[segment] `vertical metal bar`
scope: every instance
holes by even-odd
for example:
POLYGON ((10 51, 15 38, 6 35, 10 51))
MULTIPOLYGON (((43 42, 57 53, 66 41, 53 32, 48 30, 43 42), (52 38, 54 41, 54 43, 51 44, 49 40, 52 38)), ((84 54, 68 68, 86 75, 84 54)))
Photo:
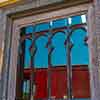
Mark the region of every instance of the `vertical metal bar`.
POLYGON ((70 50, 70 44, 68 42, 68 52, 67 50, 68 54, 68 64, 67 73, 67 77, 68 79, 67 78, 68 84, 68 100, 72 100, 72 70, 71 63, 70 50))
POLYGON ((67 47, 68 45, 67 50, 67 58, 68 62, 67 67, 67 82, 68 86, 67 84, 68 91, 67 89, 68 95, 68 100, 72 100, 72 72, 71 59, 71 44, 70 37, 71 31, 69 25, 67 30, 68 34, 68 36, 67 40, 68 38, 67 43, 67 47))
POLYGON ((50 47, 51 43, 50 44, 51 40, 50 37, 51 39, 50 35, 51 37, 52 29, 52 22, 50 22, 49 25, 49 32, 50 36, 49 35, 48 42, 49 42, 48 45, 48 49, 49 53, 48 58, 48 97, 50 100, 51 96, 51 69, 50 71, 51 63, 51 45, 50 47))
MULTIPOLYGON (((51 96, 51 74, 50 67, 50 63, 48 66, 48 97, 50 100, 51 96)), ((48 59, 50 59, 50 52, 49 55, 48 59)))
MULTIPOLYGON (((24 62, 25 54, 25 39, 24 41, 20 43, 21 49, 21 51, 19 57, 19 61, 20 59, 19 65, 17 70, 18 72, 18 77, 17 75, 18 79, 17 78, 18 82, 17 84, 19 84, 18 88, 16 85, 16 89, 19 89, 15 92, 17 92, 16 96, 19 98, 22 98, 23 94, 23 89, 24 75, 24 66, 25 60, 24 62), (20 67, 19 68, 19 66, 20 66, 20 67), (19 90, 20 90, 20 91, 19 92, 19 90)), ((20 38, 24 37, 23 36, 24 33, 25 35, 25 28, 23 28, 21 29, 20 38), (23 34, 22 35, 22 33, 23 33, 23 34)))
MULTIPOLYGON (((32 50, 34 49, 35 51, 35 47, 36 46, 32 47, 31 56, 31 65, 30 69, 31 67, 30 80, 30 91, 29 100, 34 100, 34 95, 33 90, 34 86, 33 88, 34 82, 34 56, 36 52, 32 50)), ((34 41, 34 35, 32 35, 32 41, 34 41)), ((34 30, 32 34, 36 33, 35 32, 35 28, 34 26, 34 30)), ((34 42, 34 44, 35 44, 35 43, 34 42)))
POLYGON ((30 100, 32 100, 33 92, 33 86, 34 82, 33 81, 34 73, 32 65, 33 57, 32 55, 31 60, 31 67, 30 80, 30 98, 29 96, 30 100))

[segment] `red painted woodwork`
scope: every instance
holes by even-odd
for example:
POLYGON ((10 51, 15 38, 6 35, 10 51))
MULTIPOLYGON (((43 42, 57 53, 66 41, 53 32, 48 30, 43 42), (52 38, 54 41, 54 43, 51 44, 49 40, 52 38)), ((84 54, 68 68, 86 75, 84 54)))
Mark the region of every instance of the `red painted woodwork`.
MULTIPOLYGON (((90 85, 89 80, 90 82, 89 75, 89 71, 87 66, 81 66, 81 68, 78 64, 78 66, 74 66, 73 68, 72 87, 72 93, 74 98, 90 98, 90 85)), ((60 67, 50 68, 50 73, 51 71, 50 75, 51 85, 50 83, 51 91, 51 96, 57 98, 62 98, 67 95, 67 72, 66 67, 62 66, 64 67, 60 67)), ((48 69, 35 69, 34 72, 34 76, 36 87, 35 99, 44 98, 42 99, 47 98, 48 98, 48 90, 47 85, 48 81, 47 83, 48 77, 48 69)), ((31 70, 29 69, 25 69, 24 71, 24 75, 27 79, 30 76, 31 70)))
POLYGON ((66 79, 67 74, 66 70, 59 70, 57 71, 56 69, 52 71, 51 74, 51 96, 57 98, 63 98, 66 94, 67 96, 67 77, 66 79))
POLYGON ((90 98, 90 85, 89 81, 90 81, 88 68, 84 67, 79 67, 81 68, 76 67, 74 68, 73 69, 73 75, 72 82, 73 90, 73 94, 74 98, 90 98))
POLYGON ((37 70, 35 73, 35 80, 36 90, 35 95, 35 99, 43 98, 47 98, 48 93, 47 86, 47 70, 42 70, 44 69, 40 70, 37 70))

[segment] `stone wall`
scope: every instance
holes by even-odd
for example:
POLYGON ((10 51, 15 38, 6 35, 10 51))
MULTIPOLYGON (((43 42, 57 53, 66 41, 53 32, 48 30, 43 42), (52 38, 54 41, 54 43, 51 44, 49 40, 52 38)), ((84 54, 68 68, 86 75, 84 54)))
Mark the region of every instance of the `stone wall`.
POLYGON ((99 49, 98 51, 99 45, 99 37, 100 36, 96 35, 96 16, 95 18, 96 14, 95 7, 93 4, 89 9, 88 16, 89 21, 88 22, 89 36, 89 40, 90 54, 90 76, 91 90, 91 100, 95 100, 93 99, 98 100, 100 99, 99 94, 100 96, 100 90, 99 75, 99 70, 98 72, 99 66, 99 60, 98 62, 99 58, 99 49))
POLYGON ((95 8, 95 20, 94 18, 95 22, 95 29, 94 34, 96 41, 96 54, 95 52, 96 58, 96 63, 94 67, 94 72, 95 70, 94 74, 96 74, 96 75, 95 79, 96 77, 95 84, 95 100, 99 100, 100 98, 100 0, 95 0, 94 4, 95 8))

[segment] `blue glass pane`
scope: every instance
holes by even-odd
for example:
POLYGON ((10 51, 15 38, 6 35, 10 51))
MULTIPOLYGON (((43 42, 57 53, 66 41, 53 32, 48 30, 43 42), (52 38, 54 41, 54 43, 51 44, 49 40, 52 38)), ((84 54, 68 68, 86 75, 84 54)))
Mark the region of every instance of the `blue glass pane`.
POLYGON ((48 38, 43 36, 41 36, 36 40, 35 44, 36 42, 35 46, 36 44, 37 50, 35 56, 34 63, 36 68, 47 68, 48 66, 48 49, 46 47, 47 41, 48 43, 48 38))
POLYGON ((49 29, 49 23, 40 23, 42 24, 37 24, 35 27, 35 32, 37 32, 44 31, 49 29))
POLYGON ((25 57, 24 68, 29 68, 30 66, 31 56, 30 49, 29 49, 32 43, 32 41, 27 39, 25 41, 25 57))
POLYGON ((70 61, 72 61, 72 65, 77 65, 82 64, 82 65, 90 63, 89 62, 89 57, 88 46, 85 45, 85 43, 84 39, 87 33, 84 31, 80 29, 79 29, 75 31, 74 31, 71 37, 72 40, 74 45, 71 52, 71 56, 72 60, 70 61))
POLYGON ((71 25, 81 24, 82 22, 81 16, 75 16, 71 17, 71 25))
POLYGON ((30 81, 29 80, 25 80, 23 83, 23 93, 27 93, 28 95, 30 88, 29 90, 30 86, 30 81))
POLYGON ((33 33, 34 29, 34 27, 32 26, 27 26, 26 29, 26 34, 28 34, 33 33))
POLYGON ((58 19, 60 20, 56 20, 52 22, 52 28, 58 28, 63 27, 68 25, 68 20, 66 19, 58 19))
POLYGON ((51 61, 53 66, 61 65, 65 65, 67 62, 67 55, 66 51, 67 53, 66 46, 65 47, 64 43, 66 39, 66 35, 61 32, 59 32, 55 34, 52 39, 52 45, 54 49, 51 55, 51 61))

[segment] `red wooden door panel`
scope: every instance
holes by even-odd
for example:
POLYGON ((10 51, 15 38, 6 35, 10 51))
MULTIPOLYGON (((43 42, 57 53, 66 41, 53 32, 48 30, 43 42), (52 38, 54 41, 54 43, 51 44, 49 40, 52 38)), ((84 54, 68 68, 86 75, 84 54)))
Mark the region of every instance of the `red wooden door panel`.
MULTIPOLYGON (((72 74, 73 73, 72 77, 73 75, 72 80, 72 93, 74 98, 90 98, 90 84, 89 82, 90 80, 88 67, 76 66, 77 67, 73 67, 73 68, 72 74)), ((66 68, 57 67, 55 68, 51 68, 50 80, 51 96, 57 98, 62 98, 67 95, 67 72, 66 68)), ((48 74, 47 69, 36 69, 38 70, 34 71, 34 77, 36 86, 35 97, 33 98, 38 99, 47 99, 48 97, 48 87, 47 89, 48 84, 47 79, 48 81, 48 74)), ((31 70, 27 70, 25 71, 24 72, 25 76, 28 80, 29 79, 31 70)))
POLYGON ((37 70, 35 73, 35 83, 36 87, 35 96, 34 98, 37 99, 41 98, 44 99, 42 98, 47 98, 48 91, 47 88, 47 70, 41 69, 42 70, 37 70))
POLYGON ((74 98, 90 98, 90 83, 89 82, 90 80, 89 76, 89 72, 88 68, 84 67, 78 67, 80 68, 76 67, 74 68, 73 69, 73 75, 72 80, 73 94, 74 98))
POLYGON ((51 76, 51 96, 55 97, 56 98, 63 98, 66 94, 67 96, 67 77, 66 79, 67 75, 66 69, 62 70, 61 69, 57 70, 58 68, 56 70, 56 67, 53 71, 52 69, 51 76))

